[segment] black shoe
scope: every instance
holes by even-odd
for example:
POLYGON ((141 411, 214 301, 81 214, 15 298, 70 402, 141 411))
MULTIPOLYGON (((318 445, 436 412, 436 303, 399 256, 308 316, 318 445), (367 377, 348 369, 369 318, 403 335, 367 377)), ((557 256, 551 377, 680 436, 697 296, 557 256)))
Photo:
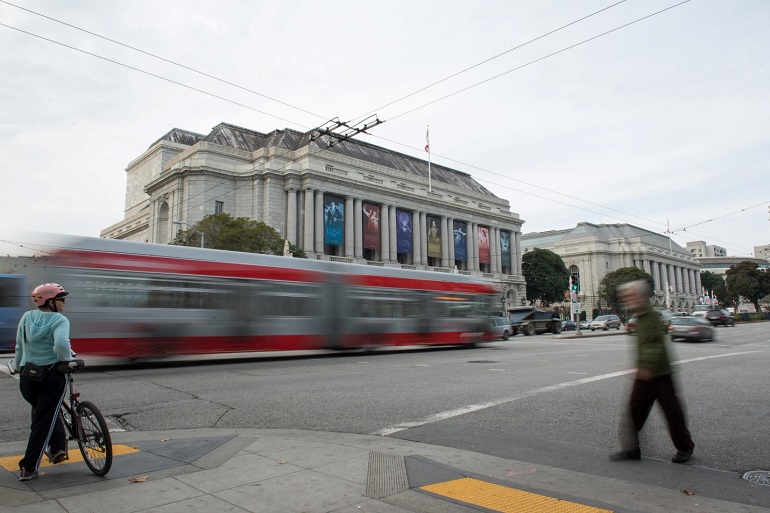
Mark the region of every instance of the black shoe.
POLYGON ((641 453, 639 448, 631 450, 622 450, 609 456, 612 461, 641 460, 641 453))
POLYGON ((677 453, 672 457, 672 462, 677 463, 684 463, 690 460, 693 454, 693 448, 683 451, 678 449, 677 453))

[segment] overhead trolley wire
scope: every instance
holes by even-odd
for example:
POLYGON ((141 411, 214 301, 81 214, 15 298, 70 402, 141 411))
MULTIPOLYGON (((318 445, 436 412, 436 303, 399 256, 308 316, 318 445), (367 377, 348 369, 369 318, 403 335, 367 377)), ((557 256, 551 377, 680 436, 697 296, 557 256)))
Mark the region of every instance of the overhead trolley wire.
POLYGON ((362 115, 352 118, 355 120, 369 115, 415 95, 419 93, 471 70, 523 47, 587 19, 620 4, 627 0, 621 0, 621 1, 601 9, 553 30, 532 39, 466 68, 425 86, 415 91, 383 105, 374 110, 362 115))
POLYGON ((102 39, 176 66, 248 92, 299 111, 325 120, 329 118, 317 114, 283 101, 210 74, 172 60, 113 39, 66 22, 9 2, 5 0, 0 0, 0 3, 8 5, 35 15, 102 39))
POLYGON ((389 122, 422 109, 431 105, 479 86, 531 65, 567 51, 637 23, 689 2, 691 0, 685 0, 681 2, 635 20, 574 44, 552 53, 526 63, 484 80, 461 89, 419 106, 408 110, 389 118, 389 122))

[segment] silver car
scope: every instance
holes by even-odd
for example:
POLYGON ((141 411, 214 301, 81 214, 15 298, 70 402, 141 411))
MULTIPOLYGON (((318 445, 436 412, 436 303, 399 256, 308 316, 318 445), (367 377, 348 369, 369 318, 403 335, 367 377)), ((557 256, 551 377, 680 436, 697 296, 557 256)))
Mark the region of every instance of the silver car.
POLYGON ((710 322, 699 316, 692 316, 688 317, 673 317, 670 322, 668 329, 672 340, 680 339, 700 341, 710 341, 714 339, 714 328, 710 322))
POLYGON ((504 341, 508 340, 513 331, 510 320, 504 317, 490 317, 490 326, 486 339, 496 340, 500 339, 504 341))
POLYGON ((612 328, 619 330, 622 324, 621 319, 616 315, 613 314, 609 315, 602 315, 597 317, 590 323, 589 327, 591 331, 599 329, 604 330, 608 330, 612 328))

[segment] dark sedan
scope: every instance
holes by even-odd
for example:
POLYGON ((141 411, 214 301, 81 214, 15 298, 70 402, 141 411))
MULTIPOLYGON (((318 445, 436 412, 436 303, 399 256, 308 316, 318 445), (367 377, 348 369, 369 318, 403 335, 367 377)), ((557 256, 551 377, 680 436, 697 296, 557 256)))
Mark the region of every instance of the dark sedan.
POLYGON ((669 327, 669 331, 672 341, 679 339, 699 341, 710 341, 714 339, 714 328, 711 323, 700 317, 673 317, 670 322, 669 327))
POLYGON ((561 321, 562 327, 562 331, 575 331, 577 327, 576 323, 570 320, 563 320, 561 321))
POLYGON ((735 323, 734 316, 726 310, 722 309, 714 309, 706 312, 705 319, 709 322, 714 326, 720 325, 727 326, 733 326, 735 323))

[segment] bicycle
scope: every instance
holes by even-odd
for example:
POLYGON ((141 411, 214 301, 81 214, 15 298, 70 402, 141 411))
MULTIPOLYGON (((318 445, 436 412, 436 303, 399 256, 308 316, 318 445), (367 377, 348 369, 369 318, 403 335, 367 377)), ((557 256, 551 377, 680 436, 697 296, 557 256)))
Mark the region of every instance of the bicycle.
MULTIPOLYGON (((84 360, 76 359, 71 361, 55 364, 54 368, 66 376, 67 399, 62 401, 59 416, 66 432, 65 452, 69 454, 67 446, 69 441, 77 441, 81 453, 84 461, 93 474, 104 477, 110 470, 113 459, 113 451, 111 437, 104 417, 95 405, 89 401, 79 401, 80 394, 75 391, 72 373, 84 368, 85 364, 84 360)), ((17 373, 12 360, 8 360, 7 364, 12 376, 17 373)))

